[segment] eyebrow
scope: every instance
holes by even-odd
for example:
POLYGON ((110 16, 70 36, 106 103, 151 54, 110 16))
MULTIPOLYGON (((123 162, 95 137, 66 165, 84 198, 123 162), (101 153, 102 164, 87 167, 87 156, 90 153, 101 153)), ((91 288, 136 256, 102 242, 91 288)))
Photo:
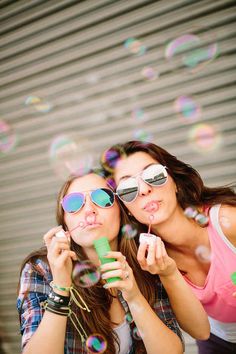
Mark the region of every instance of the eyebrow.
POLYGON ((140 173, 141 173, 147 168, 153 165, 157 164, 157 162, 153 163, 155 162, 151 163, 145 166, 141 171, 134 175, 125 175, 121 177, 118 181, 118 184, 121 180, 129 178, 130 177, 134 177, 138 175, 140 173))

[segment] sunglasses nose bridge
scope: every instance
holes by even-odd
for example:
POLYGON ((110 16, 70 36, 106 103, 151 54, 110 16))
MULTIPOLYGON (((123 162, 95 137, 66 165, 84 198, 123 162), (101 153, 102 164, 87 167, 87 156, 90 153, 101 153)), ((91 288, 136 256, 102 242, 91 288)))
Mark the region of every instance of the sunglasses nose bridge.
POLYGON ((140 175, 136 177, 138 186, 138 194, 141 195, 145 195, 150 193, 151 191, 151 187, 145 180, 142 176, 141 173, 140 175))

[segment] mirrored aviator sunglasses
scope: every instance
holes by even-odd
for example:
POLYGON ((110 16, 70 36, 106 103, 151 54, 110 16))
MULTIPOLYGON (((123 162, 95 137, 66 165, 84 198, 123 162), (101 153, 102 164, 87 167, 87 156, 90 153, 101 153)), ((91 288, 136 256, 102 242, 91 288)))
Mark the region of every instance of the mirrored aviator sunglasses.
POLYGON ((137 177, 139 176, 144 182, 151 186, 156 187, 163 186, 167 182, 168 176, 166 169, 167 167, 160 164, 154 164, 149 166, 142 171, 135 175, 123 180, 121 180, 117 187, 116 192, 121 201, 128 203, 134 202, 138 195, 139 185, 137 177))
POLYGON ((115 198, 114 194, 111 189, 105 188, 100 188, 91 191, 83 192, 77 192, 71 193, 63 197, 61 201, 62 207, 65 212, 70 213, 75 213, 79 211, 83 206, 85 203, 85 198, 88 193, 90 196, 91 201, 96 205, 102 208, 108 208, 114 205, 115 198))

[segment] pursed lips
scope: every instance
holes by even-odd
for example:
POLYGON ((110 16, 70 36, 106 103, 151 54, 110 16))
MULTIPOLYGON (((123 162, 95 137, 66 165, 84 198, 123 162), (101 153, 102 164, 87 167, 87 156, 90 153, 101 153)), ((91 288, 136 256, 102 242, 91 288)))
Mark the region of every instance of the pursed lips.
POLYGON ((148 212, 154 212, 158 210, 159 209, 160 201, 154 200, 151 201, 145 204, 145 207, 144 205, 143 210, 147 211, 148 212))

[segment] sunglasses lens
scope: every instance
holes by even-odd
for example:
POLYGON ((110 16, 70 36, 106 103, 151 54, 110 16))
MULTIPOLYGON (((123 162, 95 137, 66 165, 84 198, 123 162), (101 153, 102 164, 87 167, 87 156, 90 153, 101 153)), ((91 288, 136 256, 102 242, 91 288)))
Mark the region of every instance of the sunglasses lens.
POLYGON ((160 186, 166 183, 167 179, 167 173, 165 167, 161 165, 157 164, 156 165, 152 165, 145 169, 142 174, 142 179, 147 183, 154 186, 160 186))
POLYGON ((125 180, 120 182, 118 186, 116 191, 120 199, 125 202, 131 202, 136 198, 138 191, 138 185, 136 179, 132 178, 129 178, 125 180))
POLYGON ((104 208, 112 206, 114 203, 114 195, 112 191, 108 189, 104 188, 105 189, 99 189, 92 191, 91 196, 93 202, 100 207, 104 208))
POLYGON ((73 213, 79 211, 83 205, 84 201, 84 197, 83 194, 77 193, 73 193, 66 195, 63 199, 62 204, 63 210, 69 213, 73 213))

